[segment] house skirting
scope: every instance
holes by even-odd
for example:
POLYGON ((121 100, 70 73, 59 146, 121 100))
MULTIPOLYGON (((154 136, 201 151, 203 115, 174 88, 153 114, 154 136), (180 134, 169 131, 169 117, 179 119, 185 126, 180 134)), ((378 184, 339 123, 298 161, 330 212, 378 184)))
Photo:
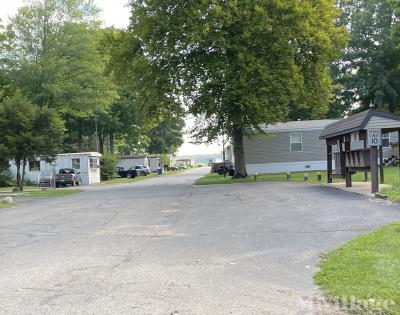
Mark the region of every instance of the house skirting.
POLYGON ((256 164, 246 164, 248 174, 253 175, 257 173, 259 174, 272 173, 279 173, 294 172, 327 170, 327 161, 307 161, 303 162, 296 162, 278 163, 256 164))

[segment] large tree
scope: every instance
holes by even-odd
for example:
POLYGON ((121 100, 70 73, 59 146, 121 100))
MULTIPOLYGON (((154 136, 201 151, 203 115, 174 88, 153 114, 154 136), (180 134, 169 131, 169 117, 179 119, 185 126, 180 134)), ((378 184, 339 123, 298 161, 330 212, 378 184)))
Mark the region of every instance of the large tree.
POLYGON ((109 108, 116 97, 114 86, 110 79, 105 75, 105 61, 98 50, 98 43, 101 35, 100 24, 96 19, 98 10, 90 0, 30 0, 12 17, 8 27, 7 49, 3 55, 7 65, 7 69, 13 80, 22 92, 34 103, 42 107, 55 108, 69 122, 73 120, 68 126, 74 126, 76 130, 69 130, 69 138, 73 136, 76 147, 70 149, 82 151, 83 147, 83 141, 84 131, 95 131, 87 127, 94 125, 97 116, 102 114, 109 108))
POLYGON ((60 147, 64 130, 63 123, 55 112, 46 108, 42 108, 30 102, 18 92, 14 96, 5 99, 0 105, 0 156, 4 157, 8 160, 13 160, 17 168, 17 185, 21 191, 23 189, 26 164, 30 161, 34 161, 39 158, 51 161, 57 154, 60 147))
POLYGON ((15 88, 7 71, 6 64, 5 53, 7 45, 6 43, 7 39, 7 37, 6 33, 2 24, 2 22, 0 19, 0 102, 1 102, 7 97, 12 95, 14 91, 15 88))
POLYGON ((335 78, 341 86, 338 90, 335 108, 344 113, 354 110, 354 105, 359 105, 358 111, 374 107, 392 112, 400 112, 400 101, 399 97, 400 83, 400 2, 395 0, 340 0, 339 4, 343 11, 340 22, 350 30, 350 42, 342 59, 333 68, 335 78))
POLYGON ((193 115, 197 117, 194 135, 198 140, 211 141, 223 134, 231 138, 233 142, 237 177, 247 176, 243 146, 243 138, 262 131, 263 125, 285 120, 294 111, 306 113, 309 118, 319 117, 327 111, 332 87, 327 65, 338 56, 345 43, 345 29, 336 27, 335 20, 339 13, 333 0, 312 1, 282 0, 213 0, 195 1, 173 0, 132 0, 131 28, 136 42, 140 45, 151 68, 169 76, 167 82, 174 82, 175 93, 193 115))
POLYGON ((169 75, 157 65, 151 63, 144 56, 144 52, 139 42, 132 32, 112 28, 103 29, 103 36, 99 46, 100 51, 107 61, 106 73, 112 78, 118 92, 119 97, 113 104, 107 114, 102 116, 99 126, 99 142, 104 143, 106 135, 109 135, 110 152, 114 153, 114 139, 117 143, 116 147, 121 154, 137 153, 153 149, 155 130, 168 117, 174 117, 179 120, 183 113, 178 103, 175 95, 173 82, 169 81, 169 75))
POLYGON ((150 145, 149 143, 148 152, 152 154, 175 154, 179 148, 183 143, 183 129, 185 126, 185 122, 181 117, 171 116, 166 116, 158 123, 156 127, 152 128, 149 133, 150 145))

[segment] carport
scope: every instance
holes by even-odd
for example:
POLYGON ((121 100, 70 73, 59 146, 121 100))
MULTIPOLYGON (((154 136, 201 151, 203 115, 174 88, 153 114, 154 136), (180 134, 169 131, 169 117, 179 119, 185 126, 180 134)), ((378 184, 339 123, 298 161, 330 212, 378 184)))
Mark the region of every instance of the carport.
POLYGON ((334 123, 327 126, 320 136, 320 139, 326 140, 327 150, 327 158, 328 184, 333 183, 333 178, 337 177, 346 179, 346 187, 352 187, 352 175, 360 171, 365 172, 365 181, 368 181, 368 171, 371 171, 371 192, 375 193, 379 191, 379 177, 381 183, 384 184, 384 170, 382 140, 382 135, 394 132, 398 133, 400 140, 400 116, 375 110, 368 110, 334 123))

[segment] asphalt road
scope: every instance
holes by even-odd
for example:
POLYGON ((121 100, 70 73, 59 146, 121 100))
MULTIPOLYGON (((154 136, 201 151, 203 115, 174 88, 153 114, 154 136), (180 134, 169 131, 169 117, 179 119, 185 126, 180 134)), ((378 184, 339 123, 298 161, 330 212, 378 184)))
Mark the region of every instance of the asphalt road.
POLYGON ((380 226, 400 219, 400 207, 320 186, 281 182, 217 186, 194 186, 193 181, 207 171, 200 169, 177 175, 152 179, 133 184, 89 187, 86 192, 77 195, 53 199, 41 199, 13 208, 0 210, 0 314, 261 314, 336 314, 336 309, 323 303, 322 295, 311 279, 317 268, 320 254, 335 248, 349 239, 380 226))

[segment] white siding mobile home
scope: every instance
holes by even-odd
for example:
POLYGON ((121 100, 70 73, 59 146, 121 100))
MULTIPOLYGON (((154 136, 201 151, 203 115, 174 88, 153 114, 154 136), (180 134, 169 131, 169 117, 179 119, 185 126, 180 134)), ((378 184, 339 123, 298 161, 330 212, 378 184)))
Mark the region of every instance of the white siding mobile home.
MULTIPOLYGON (((98 183, 100 182, 100 160, 101 154, 96 152, 85 152, 83 153, 73 153, 59 154, 53 163, 47 163, 46 161, 42 160, 31 161, 27 164, 25 178, 33 183, 38 183, 41 178, 50 178, 61 169, 68 168, 74 168, 81 176, 83 185, 88 185, 98 183)), ((17 172, 15 163, 11 162, 10 169, 15 177, 17 172)))
POLYGON ((251 139, 247 138, 244 139, 244 147, 247 170, 249 174, 276 173, 303 171, 322 170, 326 170, 326 143, 318 138, 325 127, 337 120, 314 120, 312 121, 295 121, 268 126, 265 130, 266 134, 256 136, 251 139))
MULTIPOLYGON (((327 157, 325 141, 318 139, 325 127, 339 120, 312 120, 310 121, 294 121, 268 126, 265 130, 266 134, 244 139, 244 147, 247 170, 249 174, 261 173, 278 173, 302 171, 327 170, 327 157)), ((383 135, 383 146, 384 160, 394 156, 398 157, 398 135, 397 132, 383 135)), ((368 128, 372 128, 378 123, 382 123, 374 117, 369 123, 368 128)), ((353 139, 354 147, 363 147, 363 143, 353 139)))
POLYGON ((122 156, 118 164, 118 167, 122 167, 126 170, 133 168, 138 165, 144 165, 149 166, 149 158, 147 154, 142 154, 144 155, 128 156, 122 156))

